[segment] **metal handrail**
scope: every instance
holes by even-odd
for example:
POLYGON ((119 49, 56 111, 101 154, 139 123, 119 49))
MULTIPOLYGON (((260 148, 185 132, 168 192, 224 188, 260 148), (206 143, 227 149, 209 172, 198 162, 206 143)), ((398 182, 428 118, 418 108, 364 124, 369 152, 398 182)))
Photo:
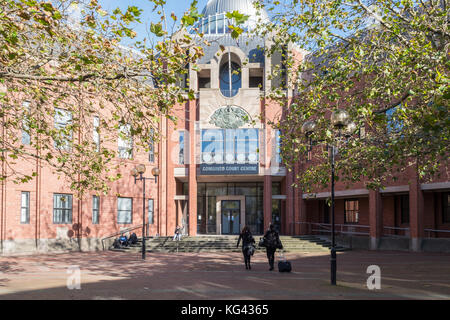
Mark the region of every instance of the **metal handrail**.
MULTIPOLYGON (((335 224, 335 228, 339 229, 338 230, 334 229, 336 233, 346 234, 361 235, 369 235, 369 232, 367 232, 345 231, 345 228, 358 228, 369 228, 370 230, 370 226, 366 225, 346 224, 335 224)), ((324 223, 304 222, 294 222, 294 224, 305 224, 309 225, 311 233, 312 232, 321 232, 332 233, 331 229, 332 225, 328 223, 324 223), (316 226, 320 228, 318 229, 314 229, 311 227, 316 226)))
MULTIPOLYGON (((102 238, 102 246, 104 251, 105 249, 104 240, 114 237, 120 234, 129 232, 133 230, 142 228, 143 226, 143 224, 142 224, 135 226, 126 228, 102 238)), ((148 223, 145 224, 147 230, 148 227, 148 223)), ((146 235, 142 235, 143 238, 146 235)))
POLYGON ((399 227, 383 226, 383 230, 403 231, 404 231, 405 234, 404 235, 394 234, 389 233, 385 234, 385 232, 383 232, 383 236, 386 236, 394 238, 408 238, 409 236, 410 228, 406 227, 399 227))
POLYGON ((406 230, 404 231, 410 230, 410 228, 394 227, 387 226, 383 226, 384 229, 399 230, 406 230))
POLYGON ((440 233, 450 233, 450 230, 446 230, 432 229, 424 229, 425 232, 428 232, 428 236, 430 239, 431 233, 431 232, 440 233))

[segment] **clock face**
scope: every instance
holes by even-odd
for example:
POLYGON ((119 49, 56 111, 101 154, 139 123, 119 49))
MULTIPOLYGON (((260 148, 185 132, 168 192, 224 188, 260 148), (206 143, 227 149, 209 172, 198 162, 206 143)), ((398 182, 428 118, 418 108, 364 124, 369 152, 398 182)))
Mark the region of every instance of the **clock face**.
POLYGON ((241 74, 240 67, 237 63, 231 62, 231 90, 230 87, 230 79, 229 64, 225 63, 221 66, 219 78, 220 78, 220 88, 223 94, 228 97, 234 96, 238 91, 241 87, 241 74))

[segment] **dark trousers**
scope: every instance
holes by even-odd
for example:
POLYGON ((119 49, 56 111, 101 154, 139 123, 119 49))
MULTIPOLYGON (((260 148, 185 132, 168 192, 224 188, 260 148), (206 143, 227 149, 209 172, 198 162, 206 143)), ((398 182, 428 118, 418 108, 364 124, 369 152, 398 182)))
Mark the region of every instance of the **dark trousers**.
POLYGON ((251 256, 248 252, 248 249, 246 248, 244 249, 243 247, 242 252, 244 257, 245 267, 250 266, 250 260, 251 256))
POLYGON ((276 248, 267 247, 266 250, 268 261, 271 269, 273 269, 274 265, 274 256, 276 249, 276 248))

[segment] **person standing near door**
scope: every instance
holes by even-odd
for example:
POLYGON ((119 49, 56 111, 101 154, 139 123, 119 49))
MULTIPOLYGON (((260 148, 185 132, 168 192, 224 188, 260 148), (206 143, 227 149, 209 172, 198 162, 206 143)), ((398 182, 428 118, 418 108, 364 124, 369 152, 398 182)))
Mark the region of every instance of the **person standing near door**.
POLYGON ((251 268, 250 259, 251 261, 251 255, 253 255, 255 248, 254 250, 254 245, 255 241, 251 233, 250 229, 246 226, 245 225, 241 232, 238 239, 237 246, 236 245, 237 249, 242 238, 242 251, 244 258, 245 265, 246 269, 250 270, 251 268))
POLYGON ((282 249, 283 247, 280 240, 279 235, 275 228, 274 224, 271 223, 269 227, 269 228, 264 235, 264 243, 270 268, 269 271, 272 271, 274 268, 274 259, 275 253, 277 248, 282 249))

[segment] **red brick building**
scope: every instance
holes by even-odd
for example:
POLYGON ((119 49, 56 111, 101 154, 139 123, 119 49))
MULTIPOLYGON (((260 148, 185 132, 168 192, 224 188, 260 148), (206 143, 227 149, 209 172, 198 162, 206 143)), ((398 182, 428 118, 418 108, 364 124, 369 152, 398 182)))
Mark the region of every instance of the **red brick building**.
MULTIPOLYGON (((183 226, 183 233, 193 236, 207 234, 238 234, 244 225, 248 225, 254 234, 262 234, 272 221, 283 235, 329 234, 329 209, 325 201, 329 196, 329 189, 308 195, 292 187, 295 175, 302 172, 299 164, 293 172, 286 171, 279 154, 279 133, 271 127, 270 122, 275 122, 282 117, 283 107, 267 99, 267 94, 272 87, 278 87, 281 76, 271 76, 273 70, 282 62, 279 54, 267 57, 262 49, 272 46, 271 38, 257 38, 244 35, 237 42, 228 34, 226 12, 237 10, 251 15, 244 28, 251 29, 258 21, 268 19, 267 13, 257 14, 250 1, 226 0, 214 0, 208 2, 203 12, 204 16, 199 25, 212 46, 205 47, 205 55, 198 63, 199 70, 189 69, 188 75, 181 85, 196 90, 196 99, 183 105, 175 106, 174 111, 179 120, 176 125, 165 117, 160 124, 160 131, 165 138, 148 153, 134 154, 132 159, 120 159, 122 179, 112 184, 108 196, 97 196, 93 193, 77 200, 66 184, 37 161, 18 164, 26 171, 27 165, 37 169, 39 174, 32 182, 18 185, 6 181, 1 183, 0 202, 0 249, 3 254, 37 251, 76 249, 91 250, 102 249, 102 239, 128 228, 141 236, 143 202, 148 236, 172 235, 177 225, 183 226), (146 181, 146 199, 142 198, 142 181, 135 182, 130 172, 138 163, 146 166, 145 176, 151 178, 151 169, 157 167, 161 170, 157 180, 146 181)), ((368 191, 362 182, 349 190, 338 184, 336 188, 336 224, 344 242, 352 241, 351 245, 375 249, 390 248, 418 250, 426 249, 422 244, 424 239, 450 237, 449 185, 448 176, 434 183, 421 183, 411 170, 403 178, 379 191, 368 191)), ((301 58, 305 54, 293 46, 287 46, 287 52, 301 58)), ((287 98, 292 97, 292 90, 286 90, 287 98)), ((2 173, 9 169, 2 163, 2 173)), ((124 142, 118 141, 119 152, 124 142)))

